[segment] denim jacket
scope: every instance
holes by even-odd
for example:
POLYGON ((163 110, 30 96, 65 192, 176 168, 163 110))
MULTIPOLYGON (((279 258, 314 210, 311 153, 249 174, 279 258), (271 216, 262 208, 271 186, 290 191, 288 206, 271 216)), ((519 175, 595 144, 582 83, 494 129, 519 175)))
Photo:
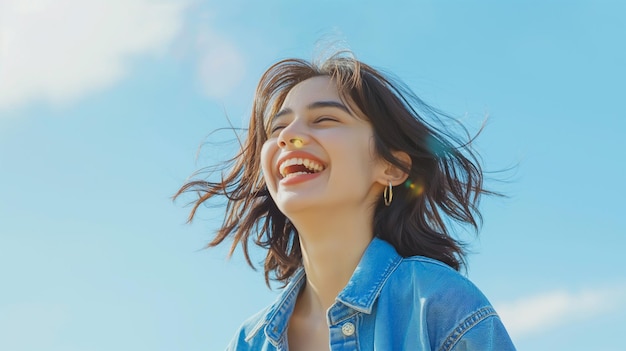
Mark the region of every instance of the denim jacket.
MULTIPOLYGON (((375 237, 364 253, 350 280, 327 312, 327 322, 329 326, 330 351, 377 350, 381 351, 400 350, 425 351, 503 351, 516 350, 499 317, 484 295, 470 281, 448 266, 438 261, 420 256, 402 258, 390 244, 375 237)), ((287 331, 288 323, 299 292, 305 281, 305 272, 301 268, 291 279, 274 304, 261 311, 246 321, 226 350, 248 350, 253 351, 288 350, 287 331)))

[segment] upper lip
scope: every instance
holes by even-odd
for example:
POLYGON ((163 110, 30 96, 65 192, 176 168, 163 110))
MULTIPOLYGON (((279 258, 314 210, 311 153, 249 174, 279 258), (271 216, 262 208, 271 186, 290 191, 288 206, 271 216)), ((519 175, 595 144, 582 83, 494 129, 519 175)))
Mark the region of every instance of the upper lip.
POLYGON ((326 168, 325 163, 317 157, 307 152, 303 151, 292 151, 287 153, 280 156, 277 161, 276 166, 277 173, 282 177, 281 167, 285 161, 296 158, 313 161, 323 167, 323 169, 326 168))

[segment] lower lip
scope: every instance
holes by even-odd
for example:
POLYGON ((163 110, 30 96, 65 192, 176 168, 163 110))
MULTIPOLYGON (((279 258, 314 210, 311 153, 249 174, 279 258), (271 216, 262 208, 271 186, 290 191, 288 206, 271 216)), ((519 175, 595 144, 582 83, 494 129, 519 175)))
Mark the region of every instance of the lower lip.
POLYGON ((284 186, 293 185, 308 181, 315 178, 319 176, 322 172, 316 172, 318 173, 304 174, 281 179, 279 183, 284 186))

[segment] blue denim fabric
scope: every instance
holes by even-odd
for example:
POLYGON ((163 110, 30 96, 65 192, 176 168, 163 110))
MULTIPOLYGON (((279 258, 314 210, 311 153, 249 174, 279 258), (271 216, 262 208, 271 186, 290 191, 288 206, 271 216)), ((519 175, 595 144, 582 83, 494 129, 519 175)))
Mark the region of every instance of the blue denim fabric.
MULTIPOLYGON (((471 351, 504 351, 515 350, 510 338, 494 309, 484 295, 467 279, 454 270, 439 261, 419 256, 402 258, 391 245, 380 239, 375 238, 368 247, 348 284, 339 294, 335 302, 327 312, 327 320, 330 332, 330 349, 334 351, 354 350, 471 351)), ((305 274, 301 268, 292 278, 275 303, 247 320, 226 350, 248 350, 253 351, 288 350, 287 331, 288 323, 299 292, 305 281, 305 274)))

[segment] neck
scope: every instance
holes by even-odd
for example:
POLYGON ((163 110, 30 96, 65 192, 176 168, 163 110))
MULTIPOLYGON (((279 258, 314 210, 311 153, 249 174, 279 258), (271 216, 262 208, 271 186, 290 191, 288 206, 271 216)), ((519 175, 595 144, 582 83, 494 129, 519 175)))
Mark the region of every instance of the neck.
POLYGON ((345 210, 339 212, 335 209, 331 210, 318 211, 314 214, 308 213, 304 216, 293 216, 292 221, 298 230, 303 258, 303 264, 307 278, 305 286, 301 296, 303 303, 309 306, 310 310, 325 314, 328 309, 334 302, 338 294, 347 284, 360 260, 363 253, 373 238, 373 229, 371 221, 373 209, 364 207, 359 209, 345 210))

